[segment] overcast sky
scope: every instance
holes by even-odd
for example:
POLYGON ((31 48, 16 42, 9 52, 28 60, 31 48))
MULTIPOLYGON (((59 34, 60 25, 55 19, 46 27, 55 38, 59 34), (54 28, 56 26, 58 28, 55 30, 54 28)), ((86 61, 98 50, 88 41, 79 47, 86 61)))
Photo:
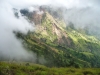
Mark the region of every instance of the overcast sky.
POLYGON ((60 4, 70 8, 70 7, 74 7, 87 6, 91 6, 91 5, 95 6, 99 6, 100 0, 40 0, 42 1, 38 0, 0 0, 0 2, 6 2, 10 4, 15 7, 23 7, 27 6, 25 7, 32 5, 37 5, 35 4, 41 5, 55 4, 54 5, 60 4))

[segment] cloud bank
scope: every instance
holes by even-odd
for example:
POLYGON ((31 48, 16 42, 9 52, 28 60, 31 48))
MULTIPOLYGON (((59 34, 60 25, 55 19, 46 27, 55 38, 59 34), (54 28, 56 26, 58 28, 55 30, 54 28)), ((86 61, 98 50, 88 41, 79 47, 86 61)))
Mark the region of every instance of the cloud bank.
POLYGON ((22 44, 20 40, 17 39, 13 32, 14 31, 19 31, 23 33, 24 34, 28 34, 26 33, 30 30, 33 30, 33 28, 31 24, 29 23, 28 23, 21 15, 19 19, 16 18, 12 9, 13 8, 9 3, 5 3, 1 2, 0 5, 0 57, 1 57, 0 59, 5 58, 3 59, 8 58, 9 60, 12 59, 10 60, 15 59, 19 60, 21 59, 26 60, 33 57, 33 54, 29 52, 28 52, 24 49, 22 44))

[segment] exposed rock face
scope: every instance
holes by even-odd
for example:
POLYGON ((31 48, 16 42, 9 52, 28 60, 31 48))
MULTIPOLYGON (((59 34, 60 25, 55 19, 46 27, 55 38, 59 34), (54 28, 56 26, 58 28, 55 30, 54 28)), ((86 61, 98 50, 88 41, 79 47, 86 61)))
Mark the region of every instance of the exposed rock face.
POLYGON ((34 22, 36 26, 37 25, 42 23, 41 22, 44 12, 41 10, 43 9, 41 9, 34 11, 30 12, 26 9, 24 9, 20 10, 20 11, 22 15, 23 16, 27 16, 30 21, 30 22, 34 22))
POLYGON ((43 15, 43 11, 38 12, 34 11, 32 17, 32 18, 35 23, 35 25, 40 24, 41 24, 41 22, 43 15))
MULTIPOLYGON (((37 28, 36 34, 38 30, 38 33, 43 36, 46 36, 50 38, 49 40, 59 45, 69 47, 71 46, 71 42, 72 40, 67 36, 67 32, 63 31, 60 27, 62 26, 60 25, 59 24, 48 12, 45 12, 42 16, 40 20, 44 20, 45 18, 45 22, 41 22, 42 24, 36 26, 37 28), (52 41, 53 37, 51 36, 53 36, 57 37, 53 40, 52 41), (44 24, 43 25, 43 23, 44 23, 44 24), (45 25, 46 24, 48 25, 45 25)), ((34 18, 36 22, 37 18, 35 17, 36 18, 34 18)), ((36 15, 35 15, 33 16, 38 16, 36 15)), ((43 39, 42 36, 41 38, 43 39)))
POLYGON ((57 35, 57 41, 56 41, 59 45, 66 46, 70 46, 71 42, 70 44, 71 39, 70 41, 69 39, 66 32, 63 32, 59 27, 58 28, 56 24, 53 24, 52 27, 53 31, 52 31, 54 35, 57 35))

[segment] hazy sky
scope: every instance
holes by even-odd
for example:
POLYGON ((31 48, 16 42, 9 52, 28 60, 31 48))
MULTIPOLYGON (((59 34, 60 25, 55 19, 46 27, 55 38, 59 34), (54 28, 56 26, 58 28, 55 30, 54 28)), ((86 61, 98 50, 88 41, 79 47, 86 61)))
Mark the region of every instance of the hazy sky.
POLYGON ((99 6, 100 0, 40 0, 42 1, 38 0, 0 0, 2 2, 6 2, 10 4, 15 7, 23 7, 27 6, 25 7, 32 5, 36 5, 36 4, 40 5, 44 5, 45 4, 46 5, 51 4, 58 5, 56 4, 61 4, 63 7, 63 5, 70 8, 70 7, 74 7, 87 6, 91 6, 91 5, 95 6, 99 6))
POLYGON ((100 5, 100 0, 72 0, 74 1, 78 1, 77 5, 74 6, 73 4, 73 7, 69 8, 69 10, 64 14, 64 18, 67 19, 67 20, 72 22, 73 24, 74 22, 75 27, 81 27, 79 28, 83 27, 81 28, 88 26, 92 34, 92 32, 96 32, 94 33, 96 34, 100 33, 100 7, 99 9, 100 5))

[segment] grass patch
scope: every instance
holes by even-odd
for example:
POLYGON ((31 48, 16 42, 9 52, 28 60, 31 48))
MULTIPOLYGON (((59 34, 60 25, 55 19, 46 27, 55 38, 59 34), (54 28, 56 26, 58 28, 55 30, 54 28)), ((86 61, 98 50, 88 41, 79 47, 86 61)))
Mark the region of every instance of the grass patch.
POLYGON ((4 62, 0 62, 0 75, 100 75, 100 68, 76 68, 78 69, 71 67, 73 68, 50 68, 40 65, 33 64, 28 66, 24 64, 12 63, 4 62))

